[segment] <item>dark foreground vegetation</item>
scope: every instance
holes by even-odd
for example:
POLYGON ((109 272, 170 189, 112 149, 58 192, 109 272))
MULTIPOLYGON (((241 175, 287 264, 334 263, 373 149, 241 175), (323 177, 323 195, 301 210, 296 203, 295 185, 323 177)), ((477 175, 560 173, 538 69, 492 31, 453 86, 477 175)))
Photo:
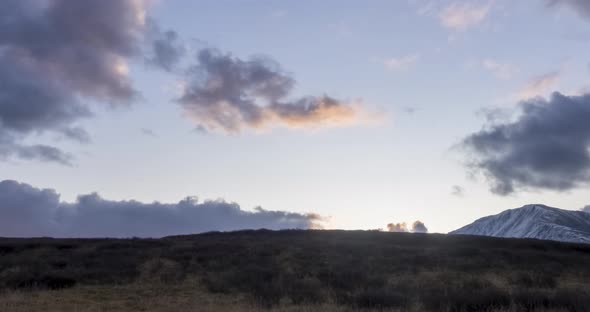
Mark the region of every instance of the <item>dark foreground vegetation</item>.
POLYGON ((228 310, 232 311, 258 309, 322 311, 374 310, 409 311, 590 311, 590 245, 567 244, 547 241, 460 236, 393 233, 366 231, 270 231, 260 230, 172 237, 161 239, 0 239, 0 311, 31 311, 36 309, 66 311, 70 300, 89 299, 72 311, 102 311, 91 306, 115 300, 136 300, 120 309, 158 311, 155 298, 166 298, 165 308, 177 303, 173 310, 228 310), (140 306, 145 299, 152 303, 147 307, 140 306))

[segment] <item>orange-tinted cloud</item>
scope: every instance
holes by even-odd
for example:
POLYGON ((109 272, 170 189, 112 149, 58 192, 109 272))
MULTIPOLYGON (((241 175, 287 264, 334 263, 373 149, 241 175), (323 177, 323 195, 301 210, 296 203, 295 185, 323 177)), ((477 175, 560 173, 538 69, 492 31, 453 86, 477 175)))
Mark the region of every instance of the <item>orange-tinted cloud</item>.
POLYGON ((366 110, 362 101, 346 101, 327 96, 306 96, 294 100, 289 97, 295 84, 295 80, 281 68, 279 64, 268 58, 259 57, 243 60, 213 49, 203 49, 198 54, 198 64, 191 68, 188 82, 179 100, 188 115, 202 130, 235 133, 248 129, 262 129, 280 126, 295 128, 310 128, 344 126, 370 121, 373 117, 366 110))

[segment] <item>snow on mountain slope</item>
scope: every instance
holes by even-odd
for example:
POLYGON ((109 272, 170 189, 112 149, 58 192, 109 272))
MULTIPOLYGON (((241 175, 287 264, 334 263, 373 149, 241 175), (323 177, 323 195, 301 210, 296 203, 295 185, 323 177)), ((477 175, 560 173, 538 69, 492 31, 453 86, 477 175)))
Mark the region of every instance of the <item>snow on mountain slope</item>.
POLYGON ((477 235, 499 237, 530 238, 590 244, 590 213, 579 211, 564 210, 543 205, 536 204, 534 205, 526 205, 520 208, 512 209, 504 211, 498 214, 481 218, 470 224, 449 233, 454 234, 477 235))

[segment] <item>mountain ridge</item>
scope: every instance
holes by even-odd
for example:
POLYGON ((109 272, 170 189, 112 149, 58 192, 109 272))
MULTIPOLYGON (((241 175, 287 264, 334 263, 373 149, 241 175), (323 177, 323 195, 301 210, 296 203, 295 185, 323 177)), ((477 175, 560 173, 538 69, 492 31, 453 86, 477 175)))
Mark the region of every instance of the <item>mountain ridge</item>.
POLYGON ((476 220, 474 222, 449 233, 450 234, 473 235, 499 237, 528 238, 590 244, 590 213, 582 211, 565 210, 540 204, 529 204, 519 208, 509 209, 494 215, 487 216, 476 220))

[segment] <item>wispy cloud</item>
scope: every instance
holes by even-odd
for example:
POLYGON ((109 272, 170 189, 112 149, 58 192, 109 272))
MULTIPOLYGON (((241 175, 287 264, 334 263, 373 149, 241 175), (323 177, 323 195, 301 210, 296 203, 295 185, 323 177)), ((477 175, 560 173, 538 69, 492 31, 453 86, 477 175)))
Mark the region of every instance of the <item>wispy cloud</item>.
POLYGON ((445 27, 456 30, 464 30, 472 26, 479 24, 485 20, 489 13, 492 6, 492 2, 481 4, 463 1, 464 2, 456 2, 452 3, 443 9, 439 14, 439 19, 442 25, 445 27))
POLYGON ((578 90, 574 93, 577 95, 590 94, 590 82, 588 83, 578 88, 578 90))
POLYGON ((438 9, 435 1, 429 1, 425 3, 422 3, 421 1, 420 5, 417 9, 417 13, 418 15, 429 16, 433 15, 437 9, 438 9))
POLYGON ((552 7, 561 6, 566 7, 570 9, 575 12, 582 17, 590 19, 590 1, 586 0, 547 0, 548 6, 552 7))
POLYGON ((340 21, 331 24, 330 23, 329 28, 336 32, 337 35, 342 37, 346 37, 350 36, 354 34, 353 28, 348 22, 344 21, 340 21))
POLYGON ((498 78, 503 79, 510 79, 519 72, 519 68, 513 65, 507 63, 503 63, 492 59, 484 59, 481 63, 482 67, 490 72, 498 78))
POLYGON ((148 128, 141 128, 140 130, 142 134, 148 136, 153 137, 157 137, 157 134, 152 130, 148 128))
POLYGON ((394 57, 383 60, 383 64, 386 69, 390 71, 401 71, 406 70, 416 64, 420 58, 420 54, 411 54, 406 56, 398 57, 394 57))
POLYGON ((561 76, 561 71, 555 71, 547 73, 531 78, 514 97, 518 100, 522 100, 536 97, 545 95, 550 92, 553 91, 561 76))
POLYGON ((410 106, 406 106, 401 108, 402 112, 406 113, 407 114, 413 114, 417 112, 419 108, 410 106))
POLYGON ((148 28, 148 38, 150 49, 149 53, 145 56, 146 62, 150 65, 154 66, 169 72, 172 72, 177 64, 181 61, 186 52, 186 48, 184 44, 180 39, 178 33, 172 30, 163 31, 155 21, 150 19, 147 24, 148 28))
POLYGON ((273 10, 270 14, 271 18, 278 19, 280 19, 284 17, 288 14, 286 10, 280 9, 276 9, 278 10, 273 10))
POLYGON ((462 186, 458 185, 453 185, 451 189, 451 195, 455 196, 460 197, 464 196, 465 192, 464 188, 462 186))

